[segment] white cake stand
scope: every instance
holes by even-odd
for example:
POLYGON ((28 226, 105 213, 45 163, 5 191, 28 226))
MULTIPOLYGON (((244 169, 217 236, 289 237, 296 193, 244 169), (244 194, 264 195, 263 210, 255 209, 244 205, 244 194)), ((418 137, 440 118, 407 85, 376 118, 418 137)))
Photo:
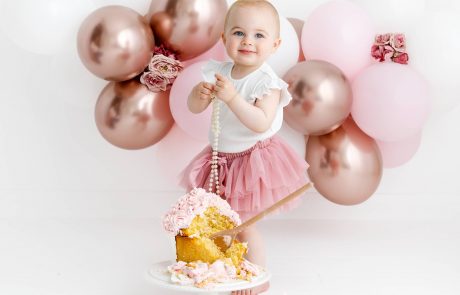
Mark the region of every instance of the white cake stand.
POLYGON ((226 283, 221 283, 217 284, 211 289, 203 289, 192 286, 184 286, 176 284, 171 282, 170 275, 167 270, 167 266, 171 265, 175 262, 171 261, 164 261, 153 264, 147 273, 148 280, 155 284, 166 289, 179 291, 193 293, 203 293, 217 295, 226 295, 231 293, 231 291, 246 289, 258 286, 266 282, 270 279, 271 275, 269 272, 265 271, 258 276, 253 278, 251 281, 239 280, 226 283))

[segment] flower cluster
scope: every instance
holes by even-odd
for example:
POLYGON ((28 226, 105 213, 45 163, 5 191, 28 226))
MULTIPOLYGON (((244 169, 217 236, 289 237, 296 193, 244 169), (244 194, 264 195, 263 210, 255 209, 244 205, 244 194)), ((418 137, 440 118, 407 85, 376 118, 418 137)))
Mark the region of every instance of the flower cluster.
POLYGON ((409 59, 409 55, 405 52, 406 50, 405 38, 404 34, 399 33, 393 34, 388 33, 386 34, 376 35, 374 43, 371 50, 372 57, 381 62, 385 61, 387 55, 390 55, 390 59, 394 62, 402 64, 407 64, 409 59))
POLYGON ((148 66, 148 69, 141 75, 140 80, 141 83, 147 86, 150 91, 154 92, 165 91, 171 88, 171 86, 180 72, 183 68, 183 66, 173 53, 169 51, 162 46, 155 48, 154 54, 148 66))

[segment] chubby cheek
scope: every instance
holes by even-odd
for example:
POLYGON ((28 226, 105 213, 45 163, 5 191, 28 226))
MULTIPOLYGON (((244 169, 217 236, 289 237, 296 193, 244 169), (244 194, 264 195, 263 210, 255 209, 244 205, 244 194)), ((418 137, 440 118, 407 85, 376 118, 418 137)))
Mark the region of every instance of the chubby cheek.
POLYGON ((263 52, 265 55, 269 55, 273 53, 274 53, 274 47, 272 46, 266 46, 263 48, 263 52))
POLYGON ((232 39, 232 41, 230 43, 233 48, 238 48, 238 46, 239 46, 241 42, 237 39, 232 39))
POLYGON ((234 47, 235 46, 231 45, 233 44, 227 41, 226 45, 225 43, 225 48, 227 52, 232 52, 234 47))

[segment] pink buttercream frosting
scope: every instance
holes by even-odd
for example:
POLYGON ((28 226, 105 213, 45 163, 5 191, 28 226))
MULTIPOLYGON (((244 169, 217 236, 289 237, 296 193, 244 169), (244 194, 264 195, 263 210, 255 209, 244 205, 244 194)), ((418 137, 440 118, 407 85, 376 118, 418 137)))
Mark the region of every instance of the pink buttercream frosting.
POLYGON ((236 226, 241 224, 241 221, 237 213, 233 211, 228 203, 216 194, 208 192, 201 188, 194 188, 193 190, 180 198, 177 202, 165 215, 163 219, 163 225, 165 230, 175 235, 179 234, 181 229, 189 227, 192 222, 194 217, 198 215, 202 215, 208 207, 216 207, 222 215, 227 216, 236 226))

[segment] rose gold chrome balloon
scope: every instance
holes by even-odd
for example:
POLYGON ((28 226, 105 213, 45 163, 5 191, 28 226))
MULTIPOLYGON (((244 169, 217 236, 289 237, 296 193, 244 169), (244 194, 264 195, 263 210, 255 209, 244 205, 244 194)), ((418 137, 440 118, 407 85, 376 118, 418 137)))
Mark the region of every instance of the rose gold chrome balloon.
POLYGON ((126 149, 141 149, 152 145, 158 142, 168 133, 174 122, 169 106, 169 91, 153 92, 149 91, 146 86, 134 79, 129 81, 119 82, 111 82, 103 89, 97 101, 95 113, 96 124, 100 132, 105 139, 114 145, 126 149))
POLYGON ((184 61, 200 55, 215 45, 223 31, 225 15, 228 8, 227 1, 223 0, 154 0, 151 4, 147 18, 154 33, 158 45, 162 44, 177 53, 180 60, 184 61))
POLYGON ((381 154, 375 141, 360 130, 350 117, 338 128, 332 132, 324 135, 309 137, 306 148, 306 160, 310 165, 308 173, 318 192, 327 199, 335 203, 345 205, 352 205, 360 203, 368 199, 376 190, 380 182, 383 168, 381 154))
POLYGON ((350 113, 352 100, 352 94, 350 85, 346 77, 336 66, 324 61, 314 60, 298 63, 287 72, 283 79, 290 85, 288 89, 293 98, 289 105, 284 108, 285 121, 294 129, 306 135, 319 135, 328 133, 340 126, 350 113))
POLYGON ((152 56, 152 52, 154 48, 154 39, 153 34, 145 18, 130 8, 121 6, 107 6, 98 9, 91 13, 83 22, 80 27, 77 39, 78 51, 80 58, 87 69, 95 75, 106 80, 113 81, 124 81, 132 78, 142 72, 148 64, 152 56))

